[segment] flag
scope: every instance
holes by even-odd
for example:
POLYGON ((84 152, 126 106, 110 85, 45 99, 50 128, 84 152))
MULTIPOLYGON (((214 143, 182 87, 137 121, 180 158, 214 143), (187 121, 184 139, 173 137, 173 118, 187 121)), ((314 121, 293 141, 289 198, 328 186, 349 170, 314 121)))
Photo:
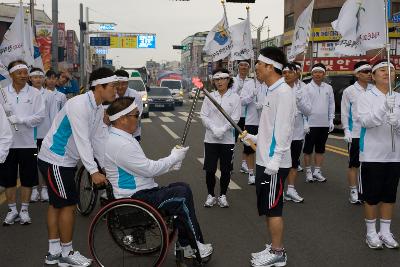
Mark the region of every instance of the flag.
POLYGON ((231 34, 232 43, 231 56, 231 60, 236 60, 249 59, 254 57, 251 33, 249 16, 247 19, 237 24, 230 26, 229 30, 231 34))
POLYGON ((8 67, 3 64, 2 63, 0 59, 0 87, 4 87, 8 85, 11 81, 7 68, 8 67))
POLYGON ((216 25, 213 28, 208 34, 206 38, 206 42, 203 50, 207 55, 211 56, 213 61, 217 61, 223 59, 229 55, 232 47, 232 41, 229 30, 227 18, 225 12, 224 15, 220 22, 216 25))
POLYGON ((33 62, 32 66, 35 67, 40 68, 44 70, 43 64, 38 44, 37 44, 35 36, 33 32, 33 28, 31 24, 31 18, 29 13, 27 23, 25 23, 25 38, 27 46, 26 53, 29 53, 29 56, 33 62))
POLYGON ((312 16, 314 4, 314 0, 312 0, 308 7, 304 10, 298 18, 296 22, 295 29, 293 36, 290 57, 289 55, 289 60, 293 61, 297 55, 302 53, 306 51, 305 50, 308 44, 310 33, 311 28, 312 16))
POLYGON ((26 49, 26 45, 24 25, 24 11, 21 2, 19 9, 13 22, 3 37, 3 41, 0 46, 0 59, 4 65, 8 65, 11 61, 19 59, 26 61, 28 65, 33 64, 33 59, 28 53, 26 49))
POLYGON ((332 23, 333 29, 339 32, 342 36, 335 49, 335 55, 347 55, 351 56, 364 54, 369 50, 383 48, 387 42, 386 33, 387 22, 385 16, 385 0, 347 0, 340 11, 338 19, 332 23))

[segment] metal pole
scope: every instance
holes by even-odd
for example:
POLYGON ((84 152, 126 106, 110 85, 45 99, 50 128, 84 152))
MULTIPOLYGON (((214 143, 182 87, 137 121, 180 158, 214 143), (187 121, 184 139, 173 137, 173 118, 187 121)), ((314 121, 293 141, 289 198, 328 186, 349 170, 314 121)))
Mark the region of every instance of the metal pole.
MULTIPOLYGON (((92 68, 92 62, 90 62, 90 56, 91 58, 90 52, 90 48, 88 42, 89 38, 89 34, 85 34, 84 43, 86 54, 86 59, 85 59, 92 68)), ((90 8, 86 7, 86 26, 87 32, 89 29, 89 9, 90 8)), ((85 72, 86 74, 85 78, 85 82, 87 82, 88 81, 87 72, 85 72)))
POLYGON ((85 72, 84 69, 84 41, 83 41, 85 37, 84 36, 84 29, 82 28, 83 24, 83 5, 84 4, 80 3, 80 21, 79 19, 80 25, 80 40, 79 53, 80 71, 80 87, 85 86, 84 79, 85 72))
POLYGON ((35 32, 34 19, 34 0, 30 0, 30 8, 31 20, 31 24, 33 28, 33 32, 35 36, 35 32))
POLYGON ((52 65, 52 69, 55 71, 59 70, 58 69, 58 0, 52 0, 52 19, 53 25, 52 44, 52 61, 51 59, 52 65))
POLYGON ((261 48, 261 33, 262 27, 258 27, 257 30, 257 38, 256 45, 257 49, 256 54, 256 58, 258 58, 261 48))

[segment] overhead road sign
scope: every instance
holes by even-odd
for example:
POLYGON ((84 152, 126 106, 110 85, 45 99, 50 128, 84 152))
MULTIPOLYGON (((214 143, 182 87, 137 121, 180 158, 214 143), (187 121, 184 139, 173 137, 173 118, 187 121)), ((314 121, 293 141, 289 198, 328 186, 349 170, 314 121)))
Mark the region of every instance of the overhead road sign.
POLYGON ((110 39, 110 48, 137 48, 137 36, 125 37, 111 36, 110 39))
POLYGON ((110 46, 110 37, 90 37, 90 46, 110 46))
POLYGON ((156 36, 154 35, 138 35, 137 40, 137 48, 156 48, 156 36))

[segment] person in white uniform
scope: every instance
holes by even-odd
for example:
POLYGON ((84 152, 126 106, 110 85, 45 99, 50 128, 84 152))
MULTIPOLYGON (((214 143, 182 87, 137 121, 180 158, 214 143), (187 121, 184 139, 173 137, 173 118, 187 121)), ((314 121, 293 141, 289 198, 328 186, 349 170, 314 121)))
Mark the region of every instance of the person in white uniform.
POLYGON ((291 145, 291 155, 292 165, 288 175, 287 182, 287 190, 285 196, 285 200, 292 201, 296 203, 304 202, 304 198, 300 196, 295 188, 295 183, 297 176, 297 170, 300 165, 300 157, 303 145, 304 135, 305 137, 304 128, 304 116, 310 115, 311 111, 311 104, 307 96, 304 92, 304 87, 303 89, 302 84, 298 79, 298 73, 296 65, 293 63, 289 63, 284 66, 283 71, 283 77, 285 78, 285 82, 292 88, 293 94, 294 99, 295 97, 296 105, 294 128, 293 135, 291 145))
POLYGON ((344 133, 344 140, 348 145, 349 161, 347 174, 349 186, 349 202, 353 204, 360 204, 357 187, 358 183, 357 178, 358 170, 360 166, 359 155, 359 145, 361 126, 358 118, 357 109, 357 102, 361 95, 362 94, 371 89, 372 85, 370 83, 372 78, 371 67, 368 61, 359 61, 354 66, 354 74, 358 81, 346 88, 343 92, 341 103, 341 120, 344 133))
POLYGON ((44 118, 44 106, 42 98, 38 90, 28 85, 28 68, 26 63, 20 59, 9 63, 8 70, 12 80, 11 84, 3 89, 6 97, 0 96, 0 102, 7 113, 13 114, 7 118, 13 125, 13 142, 8 155, 0 171, 0 176, 6 189, 6 196, 9 210, 4 220, 3 225, 11 225, 18 221, 22 224, 31 224, 31 219, 28 210, 32 187, 38 184, 37 157, 37 151, 35 129, 41 122, 44 118), (19 214, 16 207, 17 184, 18 172, 21 185, 20 191, 21 209, 19 214))
MULTIPOLYGON (((230 206, 226 196, 231 176, 231 172, 233 168, 233 159, 235 143, 235 130, 228 121, 207 97, 201 106, 200 116, 203 124, 206 130, 204 141, 204 155, 205 155, 203 168, 206 172, 206 182, 208 194, 204 206, 211 207, 218 203, 221 208, 226 208, 230 206), (221 173, 220 182, 220 194, 217 200, 214 192, 216 181, 215 172, 216 174, 218 161, 220 162, 220 169, 221 173)), ((235 122, 239 122, 241 109, 240 97, 231 90, 232 80, 227 69, 217 69, 213 71, 213 85, 217 90, 209 94, 218 102, 225 111, 235 122)))
POLYGON ((400 144, 400 95, 394 91, 391 95, 389 89, 390 83, 394 84, 395 78, 395 68, 391 62, 389 66, 386 58, 376 62, 372 67, 372 77, 375 84, 371 89, 360 95, 357 105, 358 115, 361 126, 360 139, 360 162, 361 162, 359 191, 364 202, 364 206, 366 229, 366 244, 373 249, 382 249, 383 245, 388 248, 399 248, 399 245, 390 229, 391 222, 394 211, 400 174, 400 151, 397 146, 393 152, 392 141, 396 144, 400 144), (379 216, 380 228, 377 234, 376 221, 379 216), (391 70, 391 75, 389 78, 389 67, 391 70))
MULTIPOLYGON (((6 159, 9 152, 9 150, 12 144, 13 137, 11 128, 5 112, 2 105, 0 105, 0 130, 1 128, 0 135, 0 170, 2 167, 2 165, 6 159)), ((0 193, 4 192, 5 188, 3 184, 2 179, 0 179, 0 193)))
POLYGON ((266 216, 266 224, 272 243, 265 246, 266 248, 260 252, 251 254, 251 265, 259 267, 264 266, 285 266, 287 261, 287 255, 283 245, 283 219, 282 215, 283 207, 283 193, 285 180, 289 172, 291 165, 290 147, 293 133, 296 103, 293 94, 293 89, 288 86, 282 76, 282 70, 287 61, 283 51, 275 47, 266 47, 261 50, 256 67, 257 78, 267 83, 268 89, 260 119, 258 135, 245 134, 242 140, 246 143, 248 139, 257 144, 256 159, 256 185, 257 205, 259 216, 266 216))
POLYGON ((57 77, 57 73, 52 70, 48 70, 46 73, 45 82, 45 88, 51 92, 49 99, 50 121, 52 123, 56 115, 62 108, 65 104, 67 100, 67 99, 64 93, 57 91, 56 87, 58 78, 57 77))
POLYGON ((311 68, 312 80, 305 88, 305 91, 310 100, 312 107, 311 114, 307 118, 307 124, 309 128, 309 133, 306 134, 303 151, 304 155, 304 162, 306 170, 306 182, 310 183, 315 181, 322 182, 326 182, 327 179, 322 175, 321 168, 324 160, 325 146, 328 136, 328 134, 334 130, 335 104, 333 90, 331 86, 324 82, 326 67, 321 63, 317 63, 311 68), (312 173, 311 164, 311 158, 314 151, 314 170, 312 173))
POLYGON ((105 141, 103 137, 103 122, 104 110, 101 104, 106 101, 114 101, 116 92, 117 79, 112 70, 105 68, 99 68, 91 73, 89 80, 90 89, 87 93, 71 98, 57 114, 49 131, 43 141, 38 157, 38 165, 41 172, 45 176, 49 194, 49 203, 47 220, 48 228, 49 249, 45 259, 45 264, 53 264, 57 263, 61 266, 89 266, 91 261, 73 249, 72 243, 76 205, 78 201, 78 193, 75 181, 75 177, 78 161, 81 160, 89 174, 94 184, 105 184, 106 178, 98 169, 104 166, 104 151, 105 141), (99 167, 95 159, 98 159, 99 167))
POLYGON ((200 252, 202 258, 210 256, 213 250, 211 244, 204 244, 202 233, 196 217, 192 192, 188 184, 181 182, 174 183, 160 187, 155 181, 155 177, 180 168, 187 152, 190 147, 178 148, 174 147, 169 156, 156 160, 152 160, 147 158, 139 143, 132 135, 137 129, 140 113, 138 108, 132 97, 123 96, 115 100, 107 109, 107 113, 111 122, 110 134, 105 149, 105 168, 109 182, 112 184, 115 198, 133 198, 144 201, 155 208, 168 214, 178 216, 177 223, 179 245, 184 248, 185 257, 190 257, 194 254, 188 254, 192 251, 191 244, 191 240, 195 240, 200 252))

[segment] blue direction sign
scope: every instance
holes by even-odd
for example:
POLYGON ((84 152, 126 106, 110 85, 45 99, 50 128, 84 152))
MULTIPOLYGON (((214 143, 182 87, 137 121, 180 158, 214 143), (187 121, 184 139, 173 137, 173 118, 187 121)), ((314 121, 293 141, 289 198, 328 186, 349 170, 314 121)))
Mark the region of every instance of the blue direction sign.
POLYGON ((112 65, 113 63, 112 59, 104 59, 103 61, 103 65, 112 65))
POLYGON ((110 46, 110 37, 90 37, 90 46, 110 46))
POLYGON ((155 47, 156 40, 156 36, 154 35, 138 35, 137 38, 137 48, 155 48, 156 46, 155 47))

